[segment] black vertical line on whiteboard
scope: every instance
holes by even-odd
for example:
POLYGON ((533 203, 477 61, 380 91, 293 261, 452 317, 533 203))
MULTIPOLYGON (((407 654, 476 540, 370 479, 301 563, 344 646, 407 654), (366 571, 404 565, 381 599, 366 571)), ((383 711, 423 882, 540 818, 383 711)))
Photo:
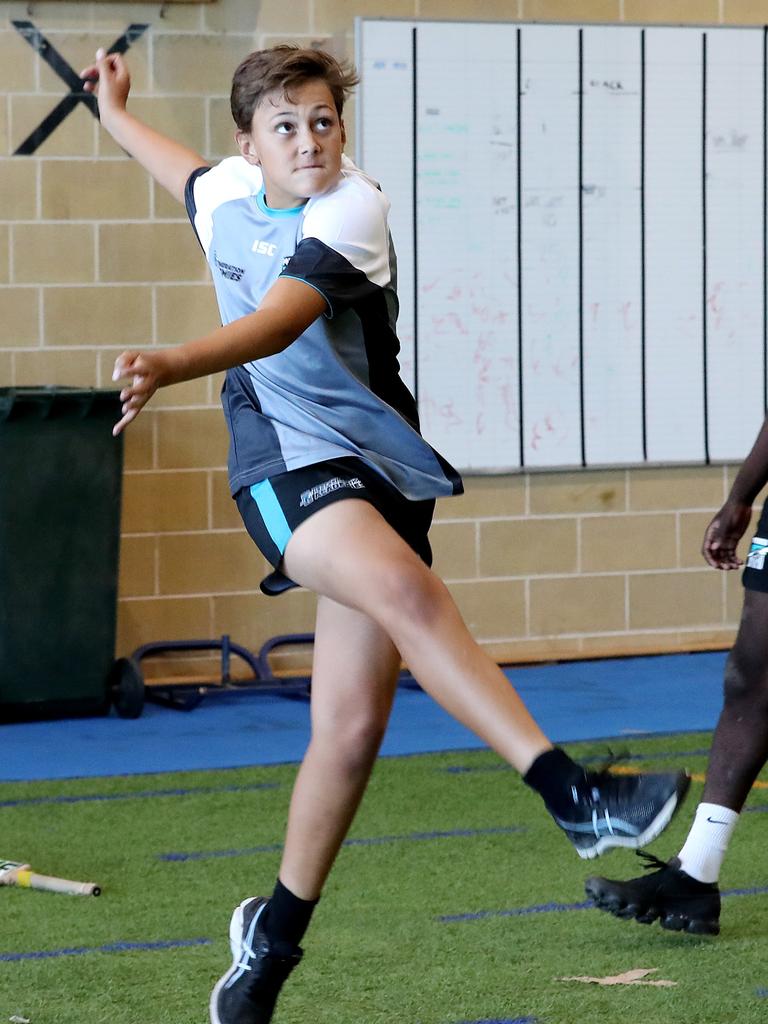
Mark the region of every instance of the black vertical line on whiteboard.
POLYGON ((701 126, 701 157, 702 173, 701 178, 702 198, 701 202, 702 214, 702 349, 703 371, 703 417, 705 462, 710 464, 708 401, 708 341, 707 318, 707 278, 708 274, 707 259, 707 170, 706 147, 707 123, 707 34, 705 31, 702 35, 702 103, 701 126))
POLYGON ((517 187, 517 263, 518 377, 519 455, 520 468, 525 467, 524 416, 524 360, 523 337, 523 279, 522 264, 523 256, 522 233, 522 207, 523 203, 522 188, 522 156, 521 152, 522 134, 521 120, 522 106, 522 85, 521 62, 522 53, 521 30, 518 26, 516 33, 517 57, 517 90, 516 139, 517 165, 516 169, 517 187))
POLYGON ((579 71, 578 94, 578 186, 579 250, 578 287, 579 321, 579 394, 580 416, 581 455, 582 467, 586 465, 584 390, 584 207, 583 203, 584 187, 583 173, 584 113, 584 86, 583 29, 579 28, 578 37, 578 67, 579 71))
POLYGON ((412 33, 412 165, 413 170, 412 183, 412 229, 413 273, 413 354, 414 376, 414 397, 418 410, 419 392, 419 328, 418 324, 419 306, 418 241, 418 113, 417 78, 417 27, 413 26, 412 33))
POLYGON ((647 361, 646 338, 646 47, 645 28, 640 32, 640 248, 640 332, 641 354, 641 390, 642 444, 643 461, 648 460, 647 411, 647 361))
POLYGON ((763 79, 762 83, 763 91, 763 157, 762 180, 763 215, 763 242, 762 246, 763 258, 763 405, 764 411, 768 409, 768 253, 768 197, 765 192, 768 187, 768 133, 766 129, 766 123, 768 119, 768 69, 766 65, 768 60, 768 26, 763 26, 763 48, 762 63, 763 79))

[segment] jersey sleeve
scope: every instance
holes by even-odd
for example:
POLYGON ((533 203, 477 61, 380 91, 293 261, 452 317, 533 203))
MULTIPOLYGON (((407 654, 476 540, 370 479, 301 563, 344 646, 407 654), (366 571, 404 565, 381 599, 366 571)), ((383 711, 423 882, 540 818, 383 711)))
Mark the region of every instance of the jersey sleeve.
POLYGON ((193 171, 185 185, 185 204, 188 215, 204 253, 207 258, 213 235, 213 215, 216 208, 225 202, 258 193, 262 183, 261 169, 249 164, 241 157, 229 157, 214 166, 203 166, 193 171))
POLYGON ((366 182, 351 181, 344 184, 328 196, 319 197, 310 203, 305 214, 300 239, 293 255, 282 272, 282 276, 303 280, 322 294, 328 305, 328 317, 334 317, 391 284, 390 242, 387 221, 388 203, 384 195, 366 182))

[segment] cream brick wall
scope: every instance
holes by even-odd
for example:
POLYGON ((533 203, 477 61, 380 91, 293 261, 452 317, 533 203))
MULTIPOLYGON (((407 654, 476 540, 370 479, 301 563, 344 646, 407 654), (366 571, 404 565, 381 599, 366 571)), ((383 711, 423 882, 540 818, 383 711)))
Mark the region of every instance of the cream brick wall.
MULTIPOLYGON (((211 4, 47 2, 0 2, 0 377, 0 385, 52 384, 108 387, 114 357, 124 346, 173 344, 217 325, 217 312, 205 268, 182 208, 147 180, 81 106, 72 113, 33 157, 14 157, 11 153, 60 100, 67 88, 11 27, 11 19, 31 19, 77 71, 99 45, 109 45, 131 22, 146 21, 152 27, 130 50, 135 113, 214 159, 234 152, 227 97, 233 65, 251 49, 284 40, 323 44, 353 56, 353 16, 636 22, 764 23, 765 4, 756 0, 492 0, 290 0, 219 0, 211 4)), ((437 563, 474 633, 495 657, 510 661, 710 648, 730 644, 742 602, 738 574, 722 575, 705 568, 698 552, 703 528, 728 491, 735 467, 543 473, 468 479, 465 496, 440 503, 432 537, 437 563)), ((264 563, 243 532, 225 483, 226 437, 218 406, 219 379, 192 382, 160 394, 127 433, 118 629, 119 654, 150 640, 219 636, 223 631, 252 649, 275 633, 312 631, 313 599, 300 591, 272 601, 257 592, 264 563)))

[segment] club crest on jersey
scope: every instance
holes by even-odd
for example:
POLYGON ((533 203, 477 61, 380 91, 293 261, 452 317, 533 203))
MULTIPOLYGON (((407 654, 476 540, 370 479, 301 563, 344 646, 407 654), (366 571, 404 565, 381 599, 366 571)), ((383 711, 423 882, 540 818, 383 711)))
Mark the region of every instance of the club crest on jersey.
POLYGON ((252 252, 263 255, 272 256, 276 253, 276 245, 262 240, 257 239, 253 243, 252 248, 252 252))

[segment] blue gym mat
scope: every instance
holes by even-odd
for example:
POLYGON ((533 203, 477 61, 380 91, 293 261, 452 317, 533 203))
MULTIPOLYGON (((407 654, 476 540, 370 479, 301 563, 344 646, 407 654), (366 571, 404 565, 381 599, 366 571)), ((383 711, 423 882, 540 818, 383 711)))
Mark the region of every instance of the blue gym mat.
MULTIPOLYGON (((53 779, 218 768, 300 761, 309 738, 309 705, 307 700, 254 692, 211 695, 189 713, 148 704, 139 720, 123 720, 116 716, 2 725, 0 729, 0 781, 53 779)), ((545 732, 556 742, 714 729, 720 708, 725 652, 715 652, 535 665, 505 671, 545 732)), ((474 735, 447 715, 432 699, 418 689, 400 687, 381 754, 389 756, 485 747, 474 735)))

